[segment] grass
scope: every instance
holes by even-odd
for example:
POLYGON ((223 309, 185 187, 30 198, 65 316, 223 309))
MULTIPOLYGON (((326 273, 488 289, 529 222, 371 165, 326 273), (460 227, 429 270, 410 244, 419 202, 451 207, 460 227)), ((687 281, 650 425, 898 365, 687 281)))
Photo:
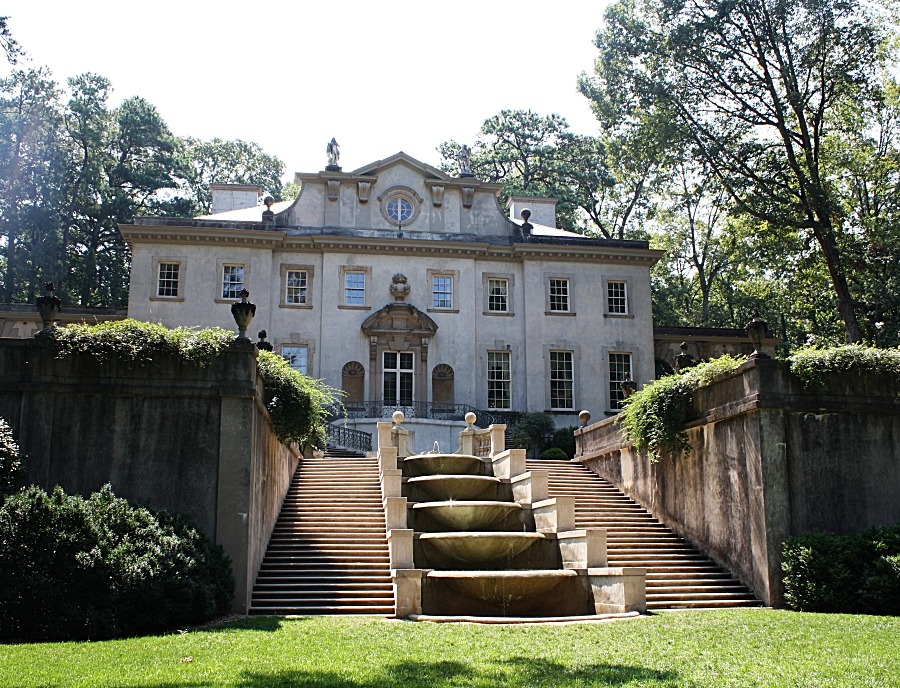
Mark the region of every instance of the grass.
POLYGON ((669 613, 604 625, 539 626, 487 626, 411 623, 369 618, 329 617, 292 619, 246 618, 216 627, 163 636, 89 643, 24 644, 0 646, 0 686, 12 688, 72 686, 154 688, 223 686, 262 688, 285 686, 367 688, 397 686, 440 688, 453 686, 498 687, 652 686, 657 687, 762 686, 821 687, 900 686, 900 618, 853 615, 826 615, 767 610, 736 610, 730 611, 669 613))

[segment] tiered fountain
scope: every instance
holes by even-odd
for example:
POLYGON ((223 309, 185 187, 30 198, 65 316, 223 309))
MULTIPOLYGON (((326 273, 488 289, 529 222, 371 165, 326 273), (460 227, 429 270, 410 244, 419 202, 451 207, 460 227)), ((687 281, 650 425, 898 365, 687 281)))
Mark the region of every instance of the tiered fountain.
POLYGON ((504 450, 504 425, 476 430, 474 413, 466 416, 468 427, 460 433, 460 449, 455 453, 441 453, 436 445, 431 452, 409 455, 407 431, 402 428, 403 414, 396 411, 393 423, 378 424, 379 457, 395 593, 397 616, 416 618, 492 617, 575 617, 602 614, 631 614, 645 611, 645 568, 607 568, 605 529, 574 529, 574 505, 571 497, 547 498, 547 474, 543 471, 525 472, 525 450, 504 450))

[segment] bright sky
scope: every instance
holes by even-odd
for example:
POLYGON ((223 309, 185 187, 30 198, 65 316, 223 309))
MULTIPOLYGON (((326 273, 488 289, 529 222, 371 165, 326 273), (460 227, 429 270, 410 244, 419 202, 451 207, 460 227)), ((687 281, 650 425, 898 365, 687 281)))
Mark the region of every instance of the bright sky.
POLYGON ((596 133, 597 125, 586 99, 577 92, 577 77, 582 71, 591 72, 596 50, 591 42, 610 0, 453 0, 437 2, 402 0, 293 1, 248 2, 193 0, 142 2, 95 0, 51 3, 34 0, 6 0, 0 13, 8 16, 13 36, 31 56, 33 65, 48 65, 57 81, 88 71, 104 75, 113 83, 115 101, 138 94, 156 106, 175 135, 254 141, 286 162, 286 173, 324 170, 326 143, 334 136, 341 146, 341 164, 345 172, 402 151, 435 166, 440 162, 436 147, 446 139, 473 144, 482 121, 504 109, 530 109, 541 114, 560 113, 577 133, 596 133))

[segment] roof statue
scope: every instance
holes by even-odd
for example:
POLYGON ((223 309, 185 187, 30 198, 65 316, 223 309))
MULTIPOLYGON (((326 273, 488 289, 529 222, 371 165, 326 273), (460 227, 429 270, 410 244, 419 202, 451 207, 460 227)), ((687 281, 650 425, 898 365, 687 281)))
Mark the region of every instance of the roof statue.
POLYGON ((462 177, 469 177, 474 176, 471 170, 470 164, 471 156, 471 150, 469 146, 464 144, 459 150, 457 154, 457 159, 459 166, 459 175, 462 177))
POLYGON ((335 138, 332 138, 330 142, 327 145, 328 165, 327 169, 340 169, 340 150, 339 145, 335 138))

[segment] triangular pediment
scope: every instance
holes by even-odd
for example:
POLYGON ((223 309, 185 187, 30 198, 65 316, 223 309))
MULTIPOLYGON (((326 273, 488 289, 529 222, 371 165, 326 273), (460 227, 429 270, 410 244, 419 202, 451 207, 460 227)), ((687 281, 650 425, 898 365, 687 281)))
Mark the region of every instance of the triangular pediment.
POLYGON ((396 165, 403 165, 424 176, 430 178, 448 181, 454 179, 446 173, 401 151, 389 157, 370 163, 349 173, 354 176, 375 176, 380 172, 396 165))

